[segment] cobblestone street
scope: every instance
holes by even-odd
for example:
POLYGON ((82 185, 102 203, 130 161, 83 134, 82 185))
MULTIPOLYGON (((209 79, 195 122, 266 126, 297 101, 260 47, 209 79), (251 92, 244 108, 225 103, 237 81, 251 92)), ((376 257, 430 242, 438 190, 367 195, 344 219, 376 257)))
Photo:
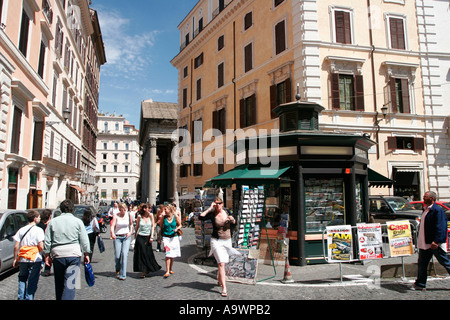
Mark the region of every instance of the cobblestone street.
MULTIPOLYGON (((142 280, 139 273, 132 272, 133 251, 130 251, 128 262, 128 277, 124 282, 116 279, 114 269, 113 244, 109 237, 109 233, 103 234, 106 251, 100 255, 96 246, 92 265, 96 276, 96 284, 92 287, 88 287, 83 276, 80 281, 81 286, 76 295, 76 300, 222 300, 248 301, 253 300, 271 301, 292 300, 368 300, 396 301, 401 300, 450 300, 450 277, 429 277, 427 291, 419 292, 408 290, 414 279, 380 279, 376 276, 377 265, 370 263, 363 265, 342 265, 342 282, 338 265, 334 264, 300 267, 290 266, 294 282, 287 284, 281 282, 284 275, 284 267, 274 267, 259 264, 257 282, 256 286, 229 282, 228 287, 228 298, 220 297, 220 289, 216 280, 216 268, 212 263, 194 264, 194 258, 205 254, 195 247, 193 228, 185 228, 182 244, 182 257, 174 263, 175 274, 166 279, 162 278, 165 270, 163 253, 154 251, 157 261, 164 268, 142 280)), ((0 280, 0 300, 15 300, 17 296, 17 272, 4 275, 0 280)), ((36 300, 54 300, 54 278, 50 277, 40 277, 36 300)), ((415 255, 411 259, 416 260, 415 255)))

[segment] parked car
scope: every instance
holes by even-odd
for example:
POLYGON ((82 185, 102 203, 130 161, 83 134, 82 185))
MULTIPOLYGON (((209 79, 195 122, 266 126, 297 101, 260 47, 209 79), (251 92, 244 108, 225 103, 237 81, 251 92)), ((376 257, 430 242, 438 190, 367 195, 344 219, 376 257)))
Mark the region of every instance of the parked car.
POLYGON ((102 215, 102 211, 99 207, 99 209, 95 209, 95 207, 91 205, 82 205, 78 204, 74 206, 74 210, 73 215, 81 220, 83 216, 86 209, 90 209, 92 216, 97 218, 101 232, 104 233, 106 232, 106 225, 104 222, 102 215))
POLYGON ((410 220, 414 232, 420 224, 420 219, 422 214, 422 210, 418 210, 413 207, 407 200, 401 197, 393 196, 369 196, 369 211, 375 222, 384 223, 388 221, 397 220, 410 220))
MULTIPOLYGON (((60 209, 50 209, 52 208, 48 209, 52 211, 52 215, 51 218, 55 218, 59 216, 62 213, 60 209)), ((34 210, 39 212, 40 213, 46 209, 47 208, 36 208, 34 209, 27 209, 28 213, 30 210, 34 210)))
MULTIPOLYGON (((437 201, 435 203, 440 206, 441 206, 444 211, 446 211, 450 210, 450 204, 449 202, 445 202, 437 201)), ((422 210, 424 205, 424 202, 422 201, 414 201, 409 203, 414 206, 415 209, 422 210)))
MULTIPOLYGON (((450 221, 450 203, 448 202, 446 202, 437 201, 434 203, 438 205, 444 210, 445 214, 446 212, 447 220, 450 221)), ((424 202, 422 201, 414 201, 409 203, 416 209, 419 210, 423 210, 424 204, 424 202)))
POLYGON ((20 228, 28 224, 26 216, 27 212, 23 210, 18 210, 8 209, 6 210, 0 210, 0 274, 5 272, 12 268, 14 259, 14 250, 15 242, 13 239, 13 237, 17 232, 20 228))

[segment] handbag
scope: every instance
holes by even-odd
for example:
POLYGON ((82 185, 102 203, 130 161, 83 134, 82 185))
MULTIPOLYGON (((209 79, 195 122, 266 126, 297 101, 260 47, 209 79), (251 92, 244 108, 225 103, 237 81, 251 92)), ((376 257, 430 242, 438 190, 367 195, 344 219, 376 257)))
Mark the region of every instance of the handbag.
POLYGON ((105 251, 105 246, 102 238, 99 234, 98 238, 98 242, 97 240, 98 246, 98 248, 100 252, 101 253, 105 251))
POLYGON ((90 263, 86 263, 84 264, 85 272, 85 278, 87 283, 91 288, 95 283, 95 278, 94 273, 92 267, 90 263))

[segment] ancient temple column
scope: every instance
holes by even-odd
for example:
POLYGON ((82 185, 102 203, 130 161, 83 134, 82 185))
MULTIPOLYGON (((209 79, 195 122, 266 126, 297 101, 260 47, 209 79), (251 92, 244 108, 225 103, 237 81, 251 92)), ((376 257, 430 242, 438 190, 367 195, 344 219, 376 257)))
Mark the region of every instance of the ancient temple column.
POLYGON ((150 206, 151 205, 156 205, 156 193, 157 189, 156 182, 156 174, 157 152, 157 139, 153 137, 150 137, 150 145, 149 178, 149 193, 148 197, 150 206))

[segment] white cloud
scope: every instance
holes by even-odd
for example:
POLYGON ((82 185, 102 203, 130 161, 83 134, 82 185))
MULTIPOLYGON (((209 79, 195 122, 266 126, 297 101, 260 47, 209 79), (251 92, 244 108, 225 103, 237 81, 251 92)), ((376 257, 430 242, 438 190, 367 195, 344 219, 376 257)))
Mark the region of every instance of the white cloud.
POLYGON ((151 62, 151 57, 147 51, 154 46, 155 38, 159 32, 156 30, 140 34, 134 34, 130 32, 128 27, 131 25, 132 21, 122 16, 120 12, 104 10, 99 10, 99 17, 107 59, 107 63, 102 71, 109 76, 123 77, 129 80, 133 80, 137 77, 142 75, 142 73, 151 62))

